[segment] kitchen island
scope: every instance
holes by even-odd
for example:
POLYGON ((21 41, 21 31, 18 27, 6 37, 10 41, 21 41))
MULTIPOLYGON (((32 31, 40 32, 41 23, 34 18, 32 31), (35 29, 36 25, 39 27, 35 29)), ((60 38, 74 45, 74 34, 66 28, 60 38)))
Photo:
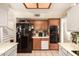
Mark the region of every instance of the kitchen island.
POLYGON ((77 45, 74 43, 59 43, 59 56, 78 56, 76 54, 71 51, 79 51, 79 49, 78 45, 77 45))
POLYGON ((16 56, 17 54, 17 44, 19 43, 0 43, 0 56, 16 56))

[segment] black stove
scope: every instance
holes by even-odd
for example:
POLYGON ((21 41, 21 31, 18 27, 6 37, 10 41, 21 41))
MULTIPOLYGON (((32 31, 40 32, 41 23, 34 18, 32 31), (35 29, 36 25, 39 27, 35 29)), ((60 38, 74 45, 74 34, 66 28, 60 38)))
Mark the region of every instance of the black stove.
POLYGON ((79 51, 71 51, 74 53, 79 56, 79 51))

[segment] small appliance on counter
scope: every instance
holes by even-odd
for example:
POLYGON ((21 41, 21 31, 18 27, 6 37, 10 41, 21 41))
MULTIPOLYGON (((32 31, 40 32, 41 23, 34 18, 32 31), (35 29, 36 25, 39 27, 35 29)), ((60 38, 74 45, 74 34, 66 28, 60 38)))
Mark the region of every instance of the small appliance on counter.
POLYGON ((73 32, 71 33, 72 37, 72 42, 77 44, 77 33, 75 32, 73 32))
POLYGON ((79 32, 73 32, 71 33, 72 37, 72 42, 76 43, 79 47, 79 32))
POLYGON ((42 37, 43 35, 43 33, 41 32, 39 32, 39 37, 42 37))
POLYGON ((39 32, 39 37, 44 37, 48 34, 46 32, 42 31, 43 32, 39 32))

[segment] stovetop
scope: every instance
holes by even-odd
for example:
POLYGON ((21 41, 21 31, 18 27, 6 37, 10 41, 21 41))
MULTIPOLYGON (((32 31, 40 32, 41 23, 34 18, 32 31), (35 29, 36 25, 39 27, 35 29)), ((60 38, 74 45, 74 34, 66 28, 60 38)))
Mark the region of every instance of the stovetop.
POLYGON ((79 51, 71 51, 74 53, 79 56, 79 51))

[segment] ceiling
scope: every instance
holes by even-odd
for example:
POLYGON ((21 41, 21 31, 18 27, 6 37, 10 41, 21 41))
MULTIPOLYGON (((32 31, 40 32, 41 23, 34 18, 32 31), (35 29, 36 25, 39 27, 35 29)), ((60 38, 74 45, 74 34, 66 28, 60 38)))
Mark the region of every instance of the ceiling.
POLYGON ((43 19, 47 18, 45 19, 50 18, 61 18, 66 12, 73 4, 71 3, 52 3, 49 9, 32 9, 24 8, 26 7, 22 4, 24 3, 11 3, 11 5, 10 3, 11 7, 14 11, 16 17, 21 18, 45 18, 43 19), (41 16, 37 17, 39 16, 35 16, 35 14, 39 14, 41 16))

